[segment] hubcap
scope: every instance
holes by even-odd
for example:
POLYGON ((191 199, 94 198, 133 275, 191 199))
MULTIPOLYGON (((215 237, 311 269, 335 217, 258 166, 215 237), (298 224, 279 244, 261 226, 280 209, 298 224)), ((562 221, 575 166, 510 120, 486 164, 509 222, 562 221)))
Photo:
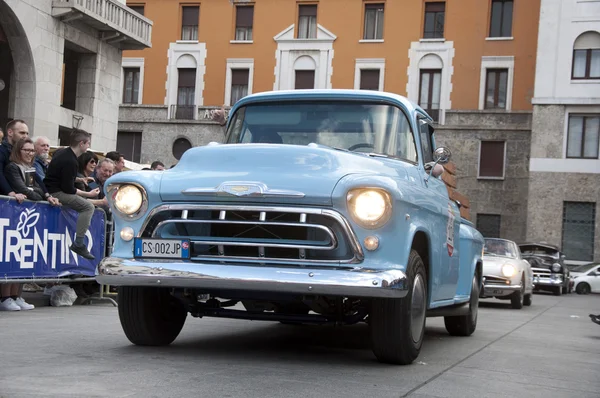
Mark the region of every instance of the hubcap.
POLYGON ((411 303, 411 329, 412 339, 414 343, 418 343, 421 338, 424 326, 424 321, 426 309, 425 288, 424 281, 421 275, 417 274, 414 279, 411 303))

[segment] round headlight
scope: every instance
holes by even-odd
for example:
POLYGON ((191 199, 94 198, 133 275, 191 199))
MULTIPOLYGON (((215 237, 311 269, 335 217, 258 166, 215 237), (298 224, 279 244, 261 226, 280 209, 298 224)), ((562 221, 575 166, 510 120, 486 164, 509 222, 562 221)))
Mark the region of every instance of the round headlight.
POLYGON ((551 266, 551 270, 554 272, 559 272, 561 269, 561 265, 559 263, 555 263, 551 266))
POLYGON ((512 277, 516 272, 516 268, 511 264, 504 264, 502 268, 502 274, 506 277, 512 277))
POLYGON ((388 193, 382 190, 376 189, 357 189, 349 192, 347 198, 350 212, 356 222, 365 228, 369 229, 373 229, 381 227, 388 221, 391 216, 392 205, 390 197, 388 193))
POLYGON ((143 195, 141 191, 137 186, 133 185, 125 185, 120 187, 119 187, 114 196, 114 204, 117 210, 122 213, 126 215, 132 215, 138 211, 139 211, 143 203, 143 195))

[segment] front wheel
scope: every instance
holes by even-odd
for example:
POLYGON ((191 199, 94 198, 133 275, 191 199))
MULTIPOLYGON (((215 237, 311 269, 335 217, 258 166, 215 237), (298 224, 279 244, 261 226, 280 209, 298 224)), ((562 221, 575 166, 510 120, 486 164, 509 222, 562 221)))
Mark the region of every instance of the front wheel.
POLYGON ((523 304, 526 306, 531 306, 532 304, 532 294, 528 294, 524 296, 523 304))
POLYGON ((554 288, 553 294, 556 296, 561 296, 562 294, 562 287, 558 286, 554 288))
POLYGON ((478 309, 480 288, 477 274, 475 274, 472 283, 472 287, 469 305, 469 312, 467 315, 457 316, 450 316, 444 317, 444 321, 446 329, 451 336, 470 336, 475 331, 477 323, 478 309))
POLYGON ((118 295, 119 299, 118 312, 122 327, 127 337, 135 345, 158 346, 167 345, 174 341, 182 329, 186 319, 187 312, 183 304, 170 294, 169 290, 164 288, 144 287, 120 287, 118 295))
POLYGON ((413 362, 418 356, 423 342, 426 317, 427 295, 427 283, 425 267, 421 258, 417 252, 412 250, 409 257, 406 276, 407 276, 408 292, 406 297, 399 299, 372 299, 369 317, 372 347, 373 352, 380 362, 405 365, 413 362))
POLYGON ((522 286, 521 290, 518 291, 513 293, 511 299, 511 305, 513 309, 520 309, 523 307, 524 303, 525 282, 523 278, 522 278, 521 282, 522 286))

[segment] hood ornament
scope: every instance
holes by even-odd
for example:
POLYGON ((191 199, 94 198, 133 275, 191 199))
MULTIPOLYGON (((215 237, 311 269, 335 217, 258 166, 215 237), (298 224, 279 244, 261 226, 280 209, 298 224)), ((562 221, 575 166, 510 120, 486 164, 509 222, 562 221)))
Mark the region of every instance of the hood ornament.
POLYGON ((267 185, 261 182, 239 182, 233 181, 231 182, 224 182, 214 188, 200 188, 202 187, 189 188, 182 191, 182 194, 187 195, 215 195, 226 196, 249 197, 286 197, 301 198, 305 196, 303 192, 288 190, 269 189, 267 185))

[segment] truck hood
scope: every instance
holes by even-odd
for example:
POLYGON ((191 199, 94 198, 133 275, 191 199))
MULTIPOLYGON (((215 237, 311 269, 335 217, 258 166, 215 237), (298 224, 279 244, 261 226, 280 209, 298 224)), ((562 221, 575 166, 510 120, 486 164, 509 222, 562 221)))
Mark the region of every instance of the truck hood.
MULTIPOLYGON (((337 150, 329 147, 313 145, 306 146, 267 144, 226 144, 192 148, 186 152, 177 166, 163 173, 160 188, 160 196, 163 201, 213 201, 219 196, 219 201, 290 204, 295 203, 330 206, 332 202, 332 193, 339 180, 349 174, 359 174, 398 175, 402 170, 401 162, 397 162, 400 167, 390 167, 381 159, 355 153, 337 150)), ((404 171, 404 179, 408 174, 404 171)))

